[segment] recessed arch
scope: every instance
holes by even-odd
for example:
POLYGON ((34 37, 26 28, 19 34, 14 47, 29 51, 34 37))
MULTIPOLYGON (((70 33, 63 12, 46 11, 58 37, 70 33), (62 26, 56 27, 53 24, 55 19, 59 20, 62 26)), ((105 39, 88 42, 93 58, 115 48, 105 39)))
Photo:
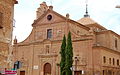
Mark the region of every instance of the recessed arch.
POLYGON ((51 75, 51 64, 49 63, 45 63, 44 66, 44 75, 51 75))

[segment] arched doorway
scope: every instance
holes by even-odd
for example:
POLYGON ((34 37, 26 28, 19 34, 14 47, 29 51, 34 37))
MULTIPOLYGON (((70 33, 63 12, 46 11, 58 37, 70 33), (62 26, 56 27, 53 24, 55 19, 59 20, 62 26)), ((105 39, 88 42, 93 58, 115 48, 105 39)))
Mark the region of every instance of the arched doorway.
POLYGON ((51 64, 47 63, 44 65, 44 75, 51 75, 51 64))

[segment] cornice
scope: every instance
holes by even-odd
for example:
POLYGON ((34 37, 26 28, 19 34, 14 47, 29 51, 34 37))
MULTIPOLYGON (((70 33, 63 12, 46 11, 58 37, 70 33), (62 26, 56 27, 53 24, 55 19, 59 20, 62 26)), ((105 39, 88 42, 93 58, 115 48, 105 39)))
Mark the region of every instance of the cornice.
POLYGON ((105 30, 105 31, 96 32, 97 35, 102 34, 109 33, 109 30, 105 30))
POLYGON ((101 67, 109 68, 113 68, 120 69, 120 66, 113 66, 107 65, 109 66, 104 65, 101 67))
POLYGON ((114 34, 115 35, 120 38, 120 35, 111 30, 104 30, 106 31, 97 32, 97 35, 101 34, 110 33, 114 34))
POLYGON ((41 58, 45 58, 48 57, 46 58, 56 57, 59 55, 55 53, 54 54, 52 53, 53 54, 50 53, 48 54, 40 54, 37 56, 41 58))
POLYGON ((43 23, 39 25, 35 25, 37 26, 48 25, 53 24, 66 22, 67 21, 56 21, 52 23, 43 23))
MULTIPOLYGON (((44 41, 48 39, 46 39, 41 41, 36 41, 24 43, 20 43, 13 45, 14 47, 17 46, 17 47, 22 46, 27 46, 31 45, 44 44, 44 41)), ((89 37, 85 36, 88 38, 74 38, 72 41, 72 42, 83 41, 93 40, 92 37, 89 37)), ((53 39, 49 40, 49 42, 53 43, 57 42, 61 43, 62 42, 62 38, 61 40, 51 40, 53 39)), ((90 35, 89 34, 89 36, 90 36, 90 35)), ((92 36, 92 35, 91 34, 91 36, 92 36)))
POLYGON ((115 50, 102 46, 94 46, 91 48, 99 48, 107 51, 112 52, 119 54, 120 54, 120 51, 115 50))
POLYGON ((109 30, 109 32, 115 35, 120 38, 120 35, 111 30, 109 30))
POLYGON ((11 41, 12 40, 8 38, 4 38, 0 37, 0 42, 6 43, 10 43, 11 41))

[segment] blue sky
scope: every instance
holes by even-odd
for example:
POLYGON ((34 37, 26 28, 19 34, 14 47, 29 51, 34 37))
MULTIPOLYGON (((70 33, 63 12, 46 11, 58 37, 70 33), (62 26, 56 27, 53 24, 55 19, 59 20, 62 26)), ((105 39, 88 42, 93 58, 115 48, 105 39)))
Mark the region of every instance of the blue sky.
MULTIPOLYGON (((42 3, 44 1, 48 4, 46 5, 51 5, 52 3, 53 7, 53 10, 63 15, 64 16, 65 16, 67 12, 68 13, 70 14, 70 18, 76 21, 77 20, 78 20, 83 17, 83 16, 85 13, 85 5, 86 1, 85 0, 18 0, 19 3, 16 6, 15 4, 15 8, 14 19, 16 20, 15 27, 13 33, 14 34, 13 39, 16 35, 19 42, 22 41, 28 37, 32 29, 32 27, 31 25, 36 18, 36 12, 37 8, 41 5, 39 4, 42 3)), ((117 33, 120 34, 120 9, 114 7, 117 5, 120 5, 120 0, 88 0, 88 11, 90 16, 93 20, 97 22, 101 25, 105 27, 109 30, 112 30, 117 33)))

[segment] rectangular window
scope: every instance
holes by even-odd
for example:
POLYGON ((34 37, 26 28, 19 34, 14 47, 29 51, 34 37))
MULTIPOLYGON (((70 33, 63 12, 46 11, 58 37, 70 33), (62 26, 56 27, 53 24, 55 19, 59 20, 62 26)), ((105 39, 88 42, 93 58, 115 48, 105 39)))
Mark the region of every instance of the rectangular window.
POLYGON ((2 24, 3 17, 3 13, 0 12, 0 29, 4 27, 2 27, 3 25, 2 26, 3 22, 2 24))
POLYGON ((53 38, 52 37, 52 29, 47 29, 47 39, 53 38))
POLYGON ((111 58, 109 58, 109 64, 111 64, 111 58))
POLYGON ((119 58, 117 61, 117 65, 119 66, 119 58))
POLYGON ((49 53, 49 45, 46 45, 46 53, 49 53))
POLYGON ((115 59, 113 57, 113 65, 115 65, 115 59))
POLYGON ((103 60, 103 62, 106 63, 106 57, 104 55, 103 60))
POLYGON ((115 39, 115 48, 117 48, 117 39, 115 39))

